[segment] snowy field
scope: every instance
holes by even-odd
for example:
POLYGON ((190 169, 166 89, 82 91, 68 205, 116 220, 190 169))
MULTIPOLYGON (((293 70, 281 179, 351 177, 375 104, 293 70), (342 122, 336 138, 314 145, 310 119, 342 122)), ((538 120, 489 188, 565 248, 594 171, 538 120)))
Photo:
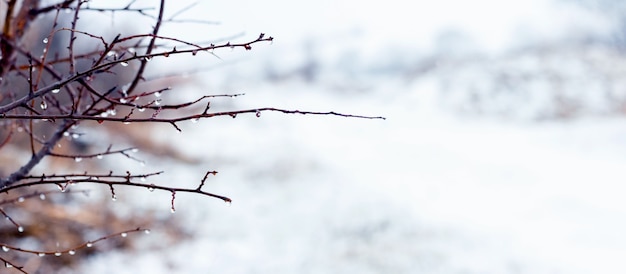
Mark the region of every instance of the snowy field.
MULTIPOLYGON (((224 53, 222 62, 229 64, 205 74, 196 88, 218 93, 246 92, 245 96, 214 102, 217 107, 242 109, 268 106, 305 110, 330 111, 387 117, 385 121, 322 116, 299 116, 270 113, 215 119, 184 126, 182 135, 169 128, 159 138, 171 138, 183 152, 204 160, 198 165, 167 163, 166 180, 195 183, 207 169, 220 171, 204 189, 233 198, 233 204, 189 195, 177 199, 177 217, 194 236, 164 249, 111 252, 94 257, 83 266, 93 273, 626 273, 626 187, 623 179, 626 162, 626 118, 600 112, 597 103, 574 117, 559 118, 557 114, 541 120, 535 114, 553 103, 541 95, 512 106, 513 118, 498 111, 471 112, 459 105, 473 103, 463 95, 463 83, 482 83, 494 80, 483 71, 494 63, 475 61, 442 61, 418 73, 414 65, 430 53, 453 57, 478 51, 491 61, 511 47, 547 40, 548 45, 566 36, 573 29, 604 27, 605 22, 574 8, 567 9, 547 1, 453 1, 419 1, 410 5, 400 1, 388 1, 382 6, 354 1, 321 1, 305 4, 276 1, 231 1, 227 4, 202 2, 191 11, 224 23, 211 27, 225 35, 245 31, 250 38, 263 31, 278 38, 273 45, 258 45, 249 53, 224 53)), ((569 96, 595 97, 587 90, 574 90, 577 84, 567 85, 569 96)), ((167 212, 169 204, 167 193, 154 203, 167 212)), ((573 78, 586 77, 566 66, 562 69, 573 78)), ((529 71, 540 71, 539 62, 525 62, 529 71)), ((159 228, 152 228, 154 235, 141 237, 159 241, 159 228)), ((181 35, 203 40, 194 32, 181 35)), ((144 170, 160 169, 157 162, 144 170)), ((601 84, 582 85, 590 90, 601 84)), ((535 86, 549 91, 541 82, 535 86)))

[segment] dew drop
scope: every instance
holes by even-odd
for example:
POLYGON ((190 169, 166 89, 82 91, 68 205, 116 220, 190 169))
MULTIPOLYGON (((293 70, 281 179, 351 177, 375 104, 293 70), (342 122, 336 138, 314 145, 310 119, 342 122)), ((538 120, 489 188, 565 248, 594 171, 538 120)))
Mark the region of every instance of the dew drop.
POLYGON ((24 227, 20 226, 17 228, 19 230, 17 231, 21 233, 24 232, 24 227))
POLYGON ((140 150, 137 148, 133 148, 131 151, 131 152, 136 153, 140 150))
POLYGON ((120 65, 124 67, 126 67, 130 64, 128 62, 124 61, 125 62, 121 62, 120 65))
POLYGON ((25 201, 25 198, 23 197, 19 197, 18 199, 18 203, 19 201, 20 203, 25 201))
POLYGON ((44 195, 43 193, 39 195, 40 200, 45 200, 46 198, 45 193, 44 195))
POLYGON ((232 118, 236 118, 237 114, 232 114, 230 115, 232 118))
POLYGON ((151 184, 151 186, 147 188, 150 192, 153 192, 155 190, 154 185, 155 184, 151 184))
POLYGON ((156 97, 161 97, 162 93, 160 92, 155 92, 154 95, 156 97))
POLYGON ((120 98, 119 101, 120 103, 124 103, 123 104, 128 102, 129 101, 125 98, 120 98))
POLYGON ((76 133, 74 133, 71 135, 73 139, 76 139, 80 137, 80 135, 76 133))
POLYGON ((152 57, 148 56, 144 57, 144 60, 147 61, 151 61, 152 59, 152 57))
POLYGON ((191 119, 191 122, 195 124, 196 123, 199 121, 199 118, 193 118, 195 119, 191 119))
POLYGON ((67 137, 71 135, 70 134, 69 132, 65 132, 64 131, 63 136, 67 137))
POLYGON ((130 122, 123 122, 124 125, 132 124, 130 122))
POLYGON ((129 235, 125 232, 123 233, 121 233, 120 236, 125 238, 126 237, 129 235))
POLYGON ((99 154, 95 157, 98 159, 103 159, 103 155, 101 154, 99 154))
POLYGON ((80 162, 84 159, 81 157, 75 157, 74 160, 76 162, 80 162))
POLYGON ((173 215, 175 212, 175 208, 171 208, 170 211, 173 215))
POLYGON ((62 253, 60 252, 55 252, 54 255, 58 257, 62 255, 62 253))
POLYGON ((144 112, 145 110, 145 108, 138 108, 137 110, 140 112, 144 112))
POLYGON ((39 258, 40 257, 44 257, 46 254, 42 252, 43 253, 38 253, 39 258))
POLYGON ((152 232, 148 229, 145 229, 144 232, 145 234, 149 234, 152 232))
POLYGON ((45 44, 46 44, 50 41, 49 40, 46 36, 46 38, 44 38, 42 42, 45 44))
POLYGON ((58 88, 54 88, 56 89, 52 89, 51 92, 52 93, 56 94, 60 92, 60 89, 58 88))
POLYGON ((161 104, 161 100, 159 100, 161 99, 157 100, 153 103, 156 105, 157 105, 157 106, 161 104))
POLYGON ((109 51, 107 54, 108 58, 109 57, 116 55, 117 55, 116 51, 109 51))
POLYGON ((117 199, 116 195, 112 195, 112 201, 116 201, 117 199))
POLYGON ((88 248, 93 246, 93 243, 91 242, 87 242, 86 244, 86 248, 87 246, 88 248))
POLYGON ((75 255, 76 253, 76 251, 75 250, 72 250, 68 251, 68 254, 71 255, 75 255))
POLYGON ((230 201, 225 201, 226 205, 230 207, 232 205, 232 201, 228 200, 230 201))
POLYGON ((194 56, 198 53, 198 50, 193 50, 192 53, 193 57, 194 56))
POLYGON ((140 181, 145 182, 146 181, 146 177, 142 177, 141 176, 140 181))
POLYGON ((8 262, 5 262, 5 267, 7 268, 11 268, 14 266, 8 262))
POLYGON ((47 101, 43 101, 40 103, 40 107, 42 110, 46 110, 48 106, 46 102, 47 101))
POLYGON ((6 246, 2 246, 2 250, 5 252, 11 251, 9 250, 11 249, 6 246))
POLYGON ((261 117, 261 112, 258 110, 257 110, 255 115, 257 116, 255 117, 261 117))

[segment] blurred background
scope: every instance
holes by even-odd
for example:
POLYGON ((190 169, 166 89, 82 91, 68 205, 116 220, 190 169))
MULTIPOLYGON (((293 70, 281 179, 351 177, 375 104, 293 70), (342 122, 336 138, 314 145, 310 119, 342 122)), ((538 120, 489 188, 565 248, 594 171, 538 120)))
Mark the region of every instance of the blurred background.
MULTIPOLYGON (((626 208, 624 180, 626 161, 626 2, 614 0, 402 1, 254 1, 234 0, 230 1, 167 1, 168 14, 188 21, 165 24, 162 34, 190 41, 249 41, 263 32, 276 38, 272 44, 255 44, 252 51, 228 50, 186 58, 158 60, 152 75, 179 72, 186 78, 171 98, 195 98, 202 94, 246 93, 240 97, 214 100, 214 109, 239 109, 267 107, 385 116, 385 121, 322 116, 300 116, 269 113, 214 119, 182 125, 184 135, 167 126, 151 132, 156 142, 169 144, 191 161, 182 162, 145 155, 147 165, 131 164, 140 171, 168 170, 161 180, 194 186, 208 170, 219 170, 204 189, 233 198, 232 205, 192 195, 178 197, 176 215, 169 214, 169 193, 128 195, 115 205, 122 211, 148 204, 168 218, 174 218, 186 236, 167 243, 165 248, 150 248, 160 240, 158 227, 152 227, 154 236, 142 237, 143 247, 104 253, 85 260, 79 272, 102 273, 224 273, 625 273, 626 248, 626 208), (197 23, 192 20, 219 22, 215 24, 197 23)), ((114 18, 93 26, 113 30, 129 26, 148 32, 150 24, 116 14, 114 18)), ((154 1, 137 1, 138 5, 154 6, 154 1)), ((105 5, 93 0, 91 6, 105 5)))

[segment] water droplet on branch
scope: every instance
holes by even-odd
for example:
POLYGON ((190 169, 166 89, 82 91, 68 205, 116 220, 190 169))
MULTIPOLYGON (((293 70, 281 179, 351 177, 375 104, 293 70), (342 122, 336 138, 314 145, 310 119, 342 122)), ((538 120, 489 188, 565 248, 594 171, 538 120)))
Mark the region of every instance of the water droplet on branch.
POLYGON ((48 106, 46 102, 47 101, 43 101, 40 103, 40 107, 42 110, 46 110, 48 106))
POLYGON ((51 94, 52 93, 56 94, 60 92, 60 89, 58 88, 54 88, 56 89, 51 90, 51 94))
POLYGON ((2 246, 2 250, 5 252, 11 251, 9 250, 11 249, 6 246, 2 246))
POLYGON ((45 44, 46 44, 50 41, 49 40, 46 36, 46 38, 44 38, 42 42, 45 44))
POLYGON ((74 160, 76 162, 80 162, 84 159, 81 157, 75 157, 74 160))
POLYGON ((121 62, 120 65, 124 67, 126 67, 130 64, 128 62, 124 61, 125 62, 121 62))
POLYGON ((21 233, 24 232, 24 227, 20 226, 17 228, 19 230, 17 231, 21 233))
POLYGON ((42 252, 43 253, 38 253, 39 258, 40 257, 44 257, 46 254, 42 252))
POLYGON ((93 245, 93 243, 92 242, 88 242, 86 245, 86 247, 92 247, 93 245))
POLYGON ((76 253, 76 251, 75 250, 71 250, 67 253, 70 255, 75 255, 76 253))
POLYGON ((58 257, 62 255, 62 253, 60 252, 55 252, 54 255, 58 257))
POLYGON ((120 234, 122 238, 123 236, 124 238, 128 236, 129 235, 125 232, 120 234))

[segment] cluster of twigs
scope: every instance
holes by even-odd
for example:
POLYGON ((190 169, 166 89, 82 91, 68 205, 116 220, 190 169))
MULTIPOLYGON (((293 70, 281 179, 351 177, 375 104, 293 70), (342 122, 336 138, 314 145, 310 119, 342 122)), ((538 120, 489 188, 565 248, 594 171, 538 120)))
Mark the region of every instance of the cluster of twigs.
MULTIPOLYGON (((213 197, 231 203, 229 198, 202 190, 208 175, 218 172, 208 171, 196 188, 180 188, 154 184, 146 181, 162 172, 132 175, 130 171, 101 173, 85 171, 76 173, 58 174, 53 170, 40 174, 33 174, 33 169, 46 158, 69 158, 78 162, 84 159, 101 158, 116 154, 140 161, 129 154, 134 148, 113 149, 111 144, 106 150, 94 153, 57 149, 64 137, 77 135, 75 129, 81 124, 97 129, 109 123, 135 124, 142 123, 168 123, 181 132, 178 122, 193 121, 220 116, 235 116, 241 114, 259 114, 267 111, 296 114, 328 115, 374 119, 383 118, 336 113, 280 109, 271 107, 215 112, 210 110, 210 100, 219 97, 232 97, 240 95, 200 95, 198 99, 176 104, 168 104, 162 95, 173 89, 169 87, 156 87, 146 84, 145 72, 152 59, 181 55, 195 55, 202 51, 215 55, 214 51, 225 48, 251 50, 254 44, 273 41, 273 37, 262 34, 246 42, 236 43, 200 44, 158 35, 163 23, 176 22, 176 17, 164 18, 165 0, 161 0, 154 16, 150 14, 151 8, 134 8, 134 0, 124 7, 116 9, 90 7, 86 0, 66 0, 44 7, 39 0, 10 0, 5 3, 3 28, 0 38, 0 153, 12 146, 21 145, 30 152, 30 157, 17 168, 0 177, 0 192, 8 195, 17 191, 43 185, 56 185, 63 193, 74 184, 96 184, 109 186, 112 199, 116 199, 115 186, 128 186, 171 192, 171 210, 175 211, 174 202, 177 192, 188 192, 213 197), (124 36, 118 34, 110 40, 101 35, 78 29, 79 14, 85 12, 135 12, 153 19, 155 23, 151 33, 124 36), (29 32, 42 31, 43 16, 52 17, 53 25, 43 40, 44 45, 43 54, 36 54, 25 38, 29 32), (117 78, 121 68, 133 74, 127 83, 104 84, 99 79, 117 78), (96 50, 83 51, 75 42, 79 36, 99 42, 96 50), (68 26, 59 26, 60 18, 66 14, 72 16, 68 26), (66 48, 52 55, 52 43, 64 44, 66 48), (202 112, 193 113, 193 109, 200 104, 205 106, 202 112), (166 42, 178 45, 165 47, 166 42)), ((0 245, 4 251, 20 252, 39 256, 68 254, 73 255, 80 249, 89 247, 94 243, 118 236, 123 237, 132 232, 147 231, 144 227, 115 233, 62 250, 33 250, 2 243, 5 239, 0 239, 0 245)), ((4 202, 5 206, 16 205, 26 199, 42 198, 49 192, 35 192, 23 194, 4 202)), ((5 265, 26 274, 26 268, 0 255, 5 265)), ((0 207, 0 213, 22 233, 25 229, 0 207)))

